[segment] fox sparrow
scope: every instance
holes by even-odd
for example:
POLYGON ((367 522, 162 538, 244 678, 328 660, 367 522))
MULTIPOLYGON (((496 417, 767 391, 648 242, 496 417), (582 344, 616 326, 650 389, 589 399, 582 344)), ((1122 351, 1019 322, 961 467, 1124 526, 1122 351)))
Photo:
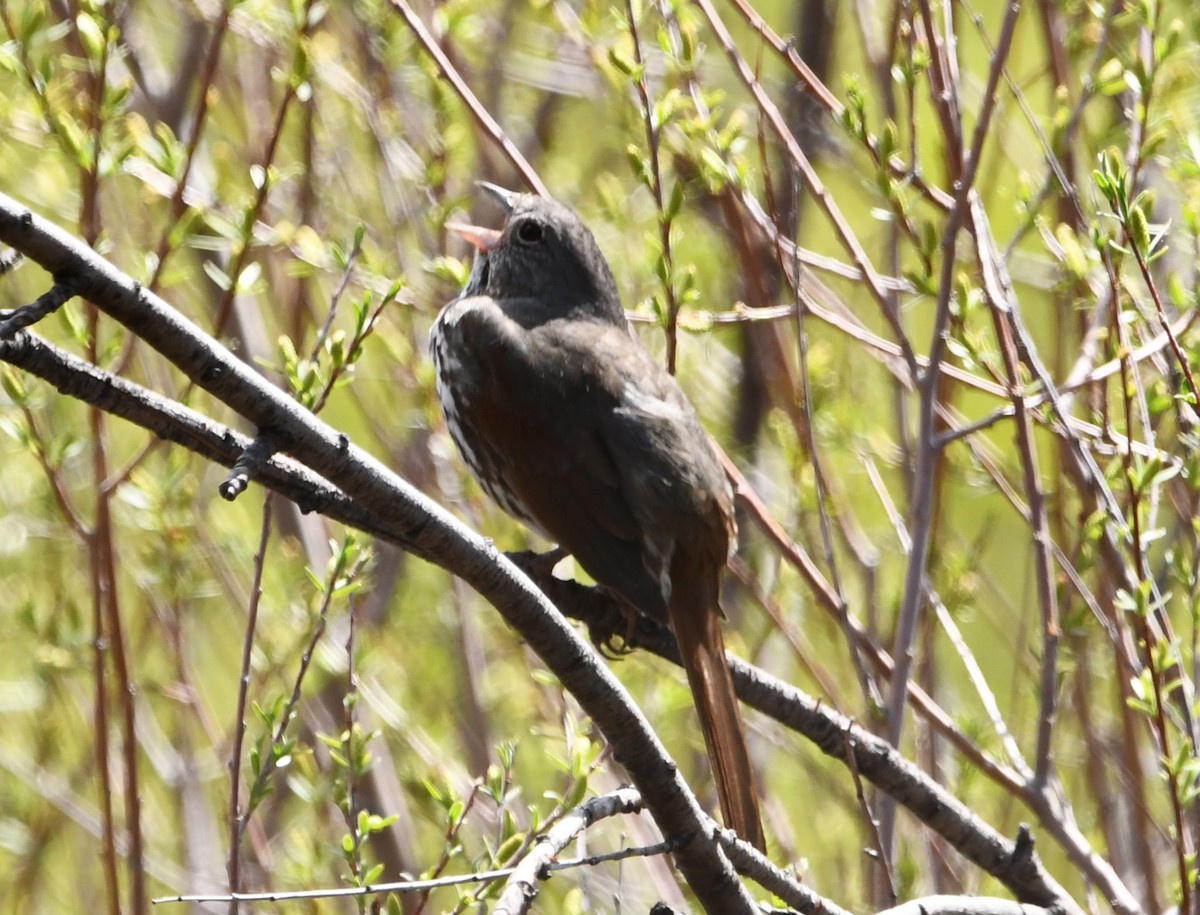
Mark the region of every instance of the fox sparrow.
POLYGON ((680 387, 630 332, 609 267, 593 236, 574 212, 558 202, 482 184, 509 213, 502 230, 449 224, 479 250, 463 294, 445 306, 430 331, 438 394, 452 438, 484 489, 500 506, 562 546, 623 605, 669 625, 675 635, 700 718, 726 824, 761 849, 763 838, 754 783, 737 700, 724 652, 718 600, 721 578, 736 535, 731 491, 714 448, 680 387))

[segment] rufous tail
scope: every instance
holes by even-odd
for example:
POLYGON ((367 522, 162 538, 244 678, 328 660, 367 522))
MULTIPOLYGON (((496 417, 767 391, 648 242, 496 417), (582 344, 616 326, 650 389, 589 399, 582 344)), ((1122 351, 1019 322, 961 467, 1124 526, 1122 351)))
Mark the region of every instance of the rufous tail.
MULTIPOLYGON (((671 621, 700 720, 708 754, 714 775, 724 824, 762 852, 766 849, 755 784, 738 703, 731 674, 726 660, 721 629, 721 613, 714 600, 708 608, 695 604, 680 606, 677 601, 685 598, 685 594, 673 593, 669 609, 671 621)), ((676 582, 673 592, 683 591, 676 582)))

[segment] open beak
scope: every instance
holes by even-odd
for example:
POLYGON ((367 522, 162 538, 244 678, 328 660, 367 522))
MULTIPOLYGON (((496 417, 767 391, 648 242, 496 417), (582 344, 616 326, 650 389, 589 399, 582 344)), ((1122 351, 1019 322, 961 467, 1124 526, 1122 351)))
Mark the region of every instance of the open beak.
MULTIPOLYGON (((445 228, 455 232, 482 252, 487 253, 497 244, 502 234, 500 230, 459 223, 445 223, 445 228)), ((489 193, 507 213, 511 213, 519 196, 518 192, 511 191, 486 181, 477 181, 477 186, 489 193)))
POLYGON ((469 242, 481 252, 487 253, 497 244, 502 234, 500 230, 459 223, 445 222, 445 228, 454 232, 469 242))
POLYGON ((511 213, 514 207, 519 194, 518 192, 511 191, 489 182, 485 181, 476 181, 477 186, 489 193, 499 203, 506 213, 511 213))

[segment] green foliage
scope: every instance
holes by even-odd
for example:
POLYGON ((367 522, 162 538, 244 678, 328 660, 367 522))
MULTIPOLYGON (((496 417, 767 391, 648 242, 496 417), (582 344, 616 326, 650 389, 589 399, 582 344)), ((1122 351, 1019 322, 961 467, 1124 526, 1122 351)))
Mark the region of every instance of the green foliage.
MULTIPOLYGON (((1195 430, 1200 339, 1194 321, 1200 202, 1195 13, 1185 0, 1024 5, 972 186, 981 220, 954 205, 1007 3, 975 3, 976 17, 905 3, 889 36, 832 3, 820 41, 800 27, 809 3, 756 3, 780 43, 721 3, 729 48, 696 3, 563 4, 452 0, 417 11, 477 97, 471 109, 391 3, 258 0, 212 4, 0 0, 0 190, 63 225, 262 370, 293 397, 508 548, 543 544, 489 503, 451 451, 425 354, 428 325, 466 280, 473 252, 443 227, 446 221, 499 222, 472 182, 522 183, 481 121, 491 114, 552 191, 580 210, 602 243, 642 339, 667 362, 780 527, 772 531, 744 515, 739 555, 724 595, 729 647, 861 722, 880 722, 889 684, 877 657, 894 650, 915 526, 921 397, 935 391, 933 487, 913 676, 941 711, 908 711, 901 750, 1004 834, 1033 821, 1040 857, 1078 899, 1097 885, 1085 862, 1134 836, 1151 844, 1154 873, 1125 874, 1147 912, 1192 892, 1195 806, 1200 795, 1195 671, 1200 617, 1200 441, 1195 430), (830 591, 789 560, 791 541, 808 553, 830 591), (814 91, 792 58, 804 53, 832 94, 814 91), (925 32, 953 19, 960 33, 935 44, 925 32), (927 388, 926 360, 943 346, 945 363, 927 388), (1051 778, 1012 787, 1041 764, 1051 778), (1029 803, 1049 783, 1053 805, 1029 803)), ((226 889, 231 844, 247 890, 363 886, 413 873, 432 879, 513 865, 565 814, 624 779, 599 733, 485 604, 436 569, 276 500, 263 554, 257 488, 230 505, 215 496, 223 471, 0 365, 0 887, 0 913, 127 905, 138 875, 151 896, 226 889), (127 860, 137 821, 145 868, 127 860), (245 640, 257 580, 257 624, 245 640)), ((803 861, 805 882, 854 911, 880 904, 869 815, 884 799, 868 785, 865 808, 845 767, 756 713, 748 716, 763 790, 771 797, 775 861, 803 861)), ((72 300, 33 330, 103 367, 240 429, 240 421, 86 303, 72 300)), ((677 671, 636 654, 612 664, 710 808, 701 744, 677 671)), ((539 903, 547 911, 644 910, 670 866, 650 858, 554 875, 539 903)), ((895 881, 901 893, 1001 891, 960 860, 931 875, 946 845, 901 815, 895 881)), ((497 882, 428 891, 424 911, 478 911, 501 891, 497 882)), ((29 264, 0 271, 0 307, 17 307, 45 293, 46 277, 29 264)), ((656 838, 620 817, 588 830, 589 853, 656 838)), ((279 911, 340 911, 328 900, 279 904, 279 911)), ((387 912, 414 911, 412 895, 383 900, 387 912)))

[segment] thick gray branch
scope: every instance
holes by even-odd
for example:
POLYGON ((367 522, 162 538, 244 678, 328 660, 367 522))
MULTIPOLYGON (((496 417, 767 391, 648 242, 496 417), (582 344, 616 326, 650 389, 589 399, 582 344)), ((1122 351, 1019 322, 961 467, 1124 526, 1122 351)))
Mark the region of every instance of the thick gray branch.
POLYGON ((458 575, 496 607, 597 723, 641 792, 652 815, 668 838, 700 840, 683 842, 675 854, 677 864, 708 913, 752 913, 753 902, 705 824, 710 823, 653 730, 622 685, 539 590, 491 544, 413 488, 407 482, 286 396, 155 294, 148 292, 74 237, 0 193, 0 240, 40 265, 148 343, 196 383, 257 426, 281 432, 287 439, 287 451, 395 529, 404 548, 458 575))

